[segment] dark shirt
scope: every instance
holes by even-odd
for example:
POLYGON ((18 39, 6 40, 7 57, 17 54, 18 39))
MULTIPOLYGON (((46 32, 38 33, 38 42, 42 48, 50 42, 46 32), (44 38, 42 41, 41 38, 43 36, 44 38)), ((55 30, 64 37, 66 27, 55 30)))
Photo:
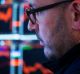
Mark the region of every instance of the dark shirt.
POLYGON ((43 66, 44 66, 49 69, 53 71, 54 74, 80 74, 80 44, 79 44, 75 46, 62 57, 60 59, 56 60, 52 61, 54 60, 50 61, 48 61, 48 62, 43 64, 43 66))

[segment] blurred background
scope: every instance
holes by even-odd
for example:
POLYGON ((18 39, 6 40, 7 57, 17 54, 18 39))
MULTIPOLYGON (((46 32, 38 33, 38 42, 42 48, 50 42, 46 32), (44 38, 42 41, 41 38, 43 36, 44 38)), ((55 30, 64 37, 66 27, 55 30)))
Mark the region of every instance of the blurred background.
POLYGON ((0 0, 0 74, 45 74, 44 71, 44 69, 42 67, 42 63, 46 62, 47 60, 44 55, 43 48, 39 43, 39 42, 34 32, 32 32, 28 31, 27 27, 28 23, 28 19, 27 16, 24 11, 26 10, 24 9, 29 7, 29 6, 27 2, 25 3, 21 1, 23 0, 0 0))

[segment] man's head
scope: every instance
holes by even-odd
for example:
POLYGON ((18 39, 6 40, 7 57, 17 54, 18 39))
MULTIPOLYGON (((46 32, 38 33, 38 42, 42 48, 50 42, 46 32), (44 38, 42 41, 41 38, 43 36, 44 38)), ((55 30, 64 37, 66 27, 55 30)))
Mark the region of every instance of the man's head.
POLYGON ((29 3, 32 4, 32 8, 36 9, 37 8, 42 7, 53 4, 61 2, 64 2, 59 4, 58 4, 53 7, 49 9, 45 9, 44 11, 40 9, 41 11, 40 13, 38 10, 34 10, 38 12, 36 14, 32 9, 32 13, 31 11, 30 15, 28 15, 31 21, 29 21, 28 28, 30 30, 35 30, 35 31, 37 35, 40 40, 40 45, 41 43, 44 47, 44 51, 45 55, 49 58, 53 58, 54 56, 59 57, 60 57, 64 54, 73 46, 78 43, 79 43, 80 35, 79 36, 80 32, 80 3, 75 1, 65 2, 62 1, 70 1, 68 0, 28 0, 29 3), (35 20, 36 18, 36 22, 35 20))

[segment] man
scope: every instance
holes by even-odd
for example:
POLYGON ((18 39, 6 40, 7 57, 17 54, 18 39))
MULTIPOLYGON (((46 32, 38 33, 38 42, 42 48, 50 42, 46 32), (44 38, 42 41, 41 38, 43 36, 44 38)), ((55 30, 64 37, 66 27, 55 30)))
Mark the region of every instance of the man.
POLYGON ((48 68, 53 71, 54 74, 80 74, 80 0, 74 0, 76 1, 72 0, 28 0, 28 3, 30 3, 31 7, 30 9, 26 9, 26 12, 28 17, 30 21, 29 20, 28 28, 30 31, 35 30, 37 36, 40 40, 40 44, 44 46, 44 52, 46 56, 49 60, 50 61, 45 64, 42 64, 47 68, 48 68))

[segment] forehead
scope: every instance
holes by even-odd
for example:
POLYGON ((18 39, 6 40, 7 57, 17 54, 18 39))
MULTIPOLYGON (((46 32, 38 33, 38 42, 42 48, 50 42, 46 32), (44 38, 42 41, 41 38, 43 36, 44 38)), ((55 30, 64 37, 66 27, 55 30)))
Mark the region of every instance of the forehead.
POLYGON ((46 5, 57 2, 57 0, 27 0, 28 4, 29 3, 33 5, 31 6, 38 7, 46 5))

